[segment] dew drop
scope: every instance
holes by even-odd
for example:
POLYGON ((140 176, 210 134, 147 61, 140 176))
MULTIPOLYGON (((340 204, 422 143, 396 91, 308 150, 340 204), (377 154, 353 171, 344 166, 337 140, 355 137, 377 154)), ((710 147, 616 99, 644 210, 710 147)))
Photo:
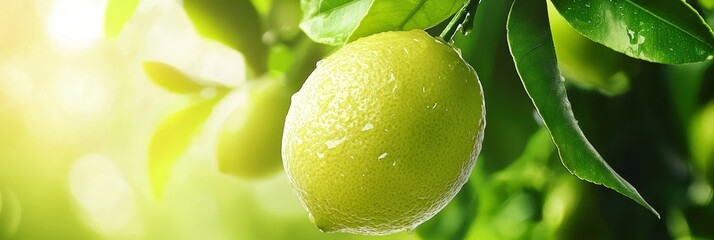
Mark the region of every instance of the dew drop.
POLYGON ((323 153, 319 153, 319 151, 317 154, 318 158, 322 159, 323 157, 324 159, 324 154, 323 153))
POLYGON ((346 139, 346 137, 343 137, 343 138, 331 140, 329 140, 324 143, 327 147, 328 149, 332 149, 343 143, 346 139))
POLYGON ((382 153, 378 158, 379 162, 380 161, 385 158, 386 158, 386 157, 388 153, 386 152, 382 153))
POLYGON ((362 131, 367 131, 373 129, 373 125, 371 123, 367 123, 361 130, 362 131))
POLYGON ((426 88, 424 85, 422 88, 422 92, 425 93, 426 93, 426 88))
POLYGON ((628 28, 627 33, 628 39, 630 40, 630 44, 632 44, 632 45, 636 44, 636 36, 634 31, 629 29, 628 28))
POLYGON ((392 162, 392 166, 395 167, 396 165, 396 160, 392 162))

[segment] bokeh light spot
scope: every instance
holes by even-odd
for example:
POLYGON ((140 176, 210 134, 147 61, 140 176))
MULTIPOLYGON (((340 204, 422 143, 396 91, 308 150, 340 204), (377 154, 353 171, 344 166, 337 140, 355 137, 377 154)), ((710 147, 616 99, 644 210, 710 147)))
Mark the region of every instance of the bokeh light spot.
POLYGON ((119 231, 128 226, 131 221, 135 218, 135 203, 133 191, 114 163, 109 158, 95 154, 88 154, 78 159, 73 165, 70 171, 69 178, 69 187, 74 199, 79 205, 87 218, 88 223, 97 230, 104 233, 119 231))

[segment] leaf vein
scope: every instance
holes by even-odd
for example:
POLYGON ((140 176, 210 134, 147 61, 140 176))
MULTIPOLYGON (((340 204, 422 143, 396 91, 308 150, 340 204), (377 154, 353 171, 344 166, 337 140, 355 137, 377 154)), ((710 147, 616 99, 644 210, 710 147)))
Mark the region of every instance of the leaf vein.
POLYGON ((421 9, 427 0, 421 0, 417 6, 411 10, 411 11, 398 26, 399 26, 398 29, 400 30, 404 30, 403 28, 406 24, 416 13, 419 9, 421 9))

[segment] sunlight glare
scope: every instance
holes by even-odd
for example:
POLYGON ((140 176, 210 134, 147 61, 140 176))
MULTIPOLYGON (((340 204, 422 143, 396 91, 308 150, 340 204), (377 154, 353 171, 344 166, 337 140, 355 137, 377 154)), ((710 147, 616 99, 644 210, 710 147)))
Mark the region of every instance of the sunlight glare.
POLYGON ((54 43, 58 44, 62 48, 74 51, 86 48, 99 41, 102 37, 104 20, 103 19, 104 9, 106 5, 106 0, 54 0, 50 14, 46 21, 47 29, 54 43))

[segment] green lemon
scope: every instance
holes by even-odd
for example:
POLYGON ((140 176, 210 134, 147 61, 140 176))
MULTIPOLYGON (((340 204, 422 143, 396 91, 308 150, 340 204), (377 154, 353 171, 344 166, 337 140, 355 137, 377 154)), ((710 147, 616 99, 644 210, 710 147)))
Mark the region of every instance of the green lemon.
POLYGON ((576 32, 562 16, 558 14, 557 10, 549 2, 549 18, 553 36, 553 40, 560 70, 568 82, 585 89, 595 89, 607 95, 618 95, 626 92, 629 88, 629 82, 630 74, 628 70, 634 67, 635 61, 625 55, 594 42, 576 32))
POLYGON ((221 128, 217 148, 218 165, 221 172, 231 174, 245 178, 258 178, 267 176, 281 169, 282 163, 280 154, 282 133, 286 114, 290 105, 290 92, 283 81, 271 79, 256 80, 247 82, 239 90, 240 104, 237 108, 226 120, 221 128))
POLYGON ((484 104, 481 86, 475 71, 465 62, 454 48, 420 30, 398 32, 384 32, 359 39, 346 45, 321 62, 295 95, 286 119, 282 148, 283 162, 291 184, 316 226, 326 232, 345 232, 370 235, 386 234, 414 228, 430 218, 446 206, 468 179, 480 149, 485 125, 484 104))
POLYGON ((712 100, 698 112, 693 117, 690 124, 690 146, 692 158, 695 167, 701 171, 708 179, 710 184, 714 184, 714 100, 712 100))

